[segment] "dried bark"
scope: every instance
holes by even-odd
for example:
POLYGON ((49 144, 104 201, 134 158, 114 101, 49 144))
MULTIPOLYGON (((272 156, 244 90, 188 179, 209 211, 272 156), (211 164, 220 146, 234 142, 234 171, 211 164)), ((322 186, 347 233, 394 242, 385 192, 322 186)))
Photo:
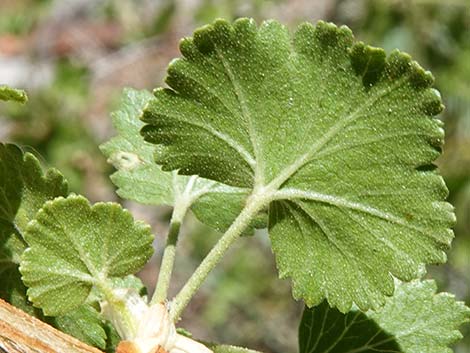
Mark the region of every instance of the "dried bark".
POLYGON ((76 339, 31 316, 0 299, 0 353, 102 353, 103 352, 76 339))

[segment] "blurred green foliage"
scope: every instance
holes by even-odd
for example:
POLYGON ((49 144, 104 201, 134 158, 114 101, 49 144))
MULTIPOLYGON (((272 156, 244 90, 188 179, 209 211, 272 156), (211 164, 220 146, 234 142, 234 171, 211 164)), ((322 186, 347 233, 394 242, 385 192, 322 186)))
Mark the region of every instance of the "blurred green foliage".
POLYGON ((25 34, 31 31, 41 18, 49 9, 51 0, 21 1, 16 2, 14 1, 5 0, 5 4, 0 4, 0 33, 25 34))
POLYGON ((9 134, 10 139, 31 152, 38 155, 46 165, 56 167, 67 175, 71 190, 78 192, 83 191, 83 158, 92 156, 100 158, 104 162, 93 138, 89 132, 88 128, 80 118, 86 108, 89 97, 88 88, 87 69, 73 64, 66 60, 59 60, 55 65, 55 79, 47 86, 32 92, 28 105, 7 105, 4 113, 13 123, 9 134))

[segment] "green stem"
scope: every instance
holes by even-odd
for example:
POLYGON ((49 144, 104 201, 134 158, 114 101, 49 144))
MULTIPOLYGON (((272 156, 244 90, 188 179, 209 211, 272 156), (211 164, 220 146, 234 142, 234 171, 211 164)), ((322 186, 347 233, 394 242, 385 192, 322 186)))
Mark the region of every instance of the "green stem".
POLYGON ((181 198, 179 201, 175 202, 175 206, 172 215, 170 223, 166 246, 164 250, 156 288, 151 301, 152 304, 163 302, 167 297, 174 265, 176 252, 176 246, 182 221, 191 203, 186 201, 188 199, 181 198))
POLYGON ((248 199, 245 207, 223 236, 219 240, 204 259, 199 266, 176 296, 172 302, 170 310, 170 317, 175 323, 191 299, 200 287, 210 272, 222 258, 226 252, 260 210, 265 206, 267 200, 266 196, 256 197, 253 195, 248 199))

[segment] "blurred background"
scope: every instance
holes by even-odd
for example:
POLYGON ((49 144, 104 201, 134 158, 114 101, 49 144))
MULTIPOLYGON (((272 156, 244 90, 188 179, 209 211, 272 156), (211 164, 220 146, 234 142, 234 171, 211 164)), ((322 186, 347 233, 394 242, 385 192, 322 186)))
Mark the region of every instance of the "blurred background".
MULTIPOLYGON (((269 18, 278 19, 293 29, 299 22, 325 20, 348 25, 358 39, 390 51, 395 48, 408 52, 423 66, 435 74, 437 87, 441 92, 447 108, 440 118, 445 121, 447 133, 444 154, 438 163, 450 190, 449 200, 456 206, 458 221, 455 230, 456 237, 446 265, 429 268, 429 275, 437 279, 441 291, 450 291, 470 306, 470 2, 466 0, 290 0, 187 0, 0 0, 0 83, 26 89, 30 99, 27 105, 3 104, 0 109, 0 141, 14 142, 36 155, 46 166, 59 168, 69 181, 72 191, 86 195, 91 201, 106 200, 120 201, 138 217, 147 221, 155 228, 157 251, 153 261, 140 273, 145 282, 153 288, 171 209, 167 207, 146 207, 118 199, 108 177, 113 171, 97 147, 113 135, 109 113, 117 104, 121 90, 126 86, 149 89, 163 85, 167 63, 178 54, 179 39, 192 33, 195 28, 220 17, 232 20, 238 17, 252 17, 259 21, 269 18)), ((247 346, 267 352, 281 353, 297 351, 297 327, 303 304, 291 300, 289 283, 278 279, 267 236, 261 230, 253 237, 243 238, 210 277, 185 313, 181 325, 199 338, 247 346)), ((172 292, 176 291, 192 272, 220 235, 199 223, 190 214, 183 229, 172 292)), ((467 324, 466 339, 455 348, 457 353, 470 353, 470 331, 467 324)))

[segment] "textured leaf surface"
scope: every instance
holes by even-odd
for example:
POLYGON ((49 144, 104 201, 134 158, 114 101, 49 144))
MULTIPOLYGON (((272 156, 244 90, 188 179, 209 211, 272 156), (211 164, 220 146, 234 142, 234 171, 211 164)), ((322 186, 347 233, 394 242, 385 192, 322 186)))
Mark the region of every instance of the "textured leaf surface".
POLYGON ((331 309, 326 301, 314 308, 305 309, 299 329, 299 341, 300 353, 320 353, 332 352, 339 353, 354 352, 387 353, 391 352, 410 353, 451 353, 449 346, 459 340, 462 336, 458 329, 460 325, 470 320, 470 309, 447 293, 436 294, 436 286, 434 282, 427 280, 399 284, 393 297, 388 298, 384 307, 377 311, 370 311, 366 313, 354 310, 344 315, 336 309, 331 309))
MULTIPOLYGON (((147 295, 147 290, 145 286, 142 282, 137 276, 133 275, 129 275, 124 277, 118 277, 112 278, 108 284, 116 294, 116 290, 121 289, 132 289, 136 292, 141 296, 147 295)), ((91 304, 98 304, 103 302, 107 300, 105 294, 98 288, 94 287, 91 291, 90 295, 87 298, 86 303, 91 304)))
POLYGON ((30 153, 24 154, 17 146, 10 144, 0 144, 0 264, 0 271, 11 262, 18 264, 21 255, 26 245, 23 238, 27 223, 31 221, 45 202, 59 196, 65 196, 67 192, 67 184, 62 175, 55 169, 49 169, 44 174, 37 159, 30 153))
POLYGON ((31 315, 42 318, 42 313, 33 307, 27 298, 26 289, 22 281, 18 268, 21 255, 26 247, 23 235, 28 224, 45 202, 59 196, 65 196, 67 192, 67 183, 61 174, 56 169, 49 169, 44 173, 37 159, 29 153, 24 154, 17 146, 10 144, 0 144, 0 281, 1 285, 0 292, 0 297, 31 315))
POLYGON ((26 240, 29 246, 23 255, 20 268, 24 282, 28 287, 28 296, 35 306, 41 307, 46 315, 54 316, 65 313, 78 307, 87 299, 93 286, 101 290, 109 278, 120 277, 137 272, 149 259, 153 251, 150 227, 140 222, 135 222, 129 212, 121 208, 118 204, 108 203, 98 203, 91 207, 85 198, 78 196, 71 196, 65 199, 61 198, 48 202, 38 213, 36 219, 29 224, 26 234, 26 240))
POLYGON ((19 273, 18 265, 12 263, 8 266, 2 265, 2 270, 0 273, 0 297, 16 307, 33 316, 43 319, 42 312, 38 309, 33 307, 31 302, 27 298, 26 292, 27 290, 22 281, 20 271, 19 273))
POLYGON ((91 306, 87 304, 81 306, 77 309, 65 315, 54 318, 52 323, 58 329, 92 346, 102 349, 106 348, 106 341, 107 335, 105 329, 103 328, 104 323, 99 312, 91 306))
POLYGON ((27 100, 27 96, 25 91, 17 89, 14 89, 7 86, 0 86, 0 100, 7 101, 14 101, 25 104, 27 100))
POLYGON ((219 230, 223 230, 230 226, 243 207, 249 190, 241 188, 233 187, 202 178, 178 175, 177 172, 165 172, 154 162, 154 146, 144 141, 139 132, 144 124, 139 119, 145 106, 154 95, 144 90, 124 89, 120 109, 113 113, 113 123, 118 135, 101 146, 101 150, 117 170, 111 177, 112 181, 118 188, 117 192, 121 197, 142 203, 156 205, 165 204, 173 206, 179 197, 187 190, 192 209, 199 220, 206 224, 219 230))
POLYGON ((141 131, 147 141, 157 144, 157 160, 164 170, 178 169, 180 174, 195 174, 234 186, 252 188, 255 195, 264 194, 264 203, 269 204, 269 231, 281 277, 292 277, 294 297, 305 299, 308 305, 319 304, 324 298, 345 313, 354 302, 363 309, 382 306, 386 296, 393 293, 394 284, 391 274, 403 280, 416 279, 423 264, 445 262, 445 252, 453 236, 450 228, 454 221, 452 206, 444 202, 448 190, 431 164, 440 155, 444 134, 441 122, 432 116, 443 110, 439 94, 432 87, 433 77, 405 54, 395 51, 387 58, 383 50, 356 43, 349 29, 320 22, 316 25, 301 24, 291 38, 286 28, 274 21, 265 22, 258 28, 252 20, 242 19, 230 24, 221 20, 197 30, 192 38, 185 38, 179 47, 184 57, 172 61, 168 69, 167 88, 157 90, 142 119, 148 124, 141 131))
POLYGON ((370 319, 363 312, 354 310, 344 315, 336 309, 331 308, 325 300, 319 306, 309 309, 305 309, 299 329, 299 353, 323 353, 327 352, 344 353, 353 351, 362 352, 402 352, 393 335, 382 330, 376 322, 370 319))

